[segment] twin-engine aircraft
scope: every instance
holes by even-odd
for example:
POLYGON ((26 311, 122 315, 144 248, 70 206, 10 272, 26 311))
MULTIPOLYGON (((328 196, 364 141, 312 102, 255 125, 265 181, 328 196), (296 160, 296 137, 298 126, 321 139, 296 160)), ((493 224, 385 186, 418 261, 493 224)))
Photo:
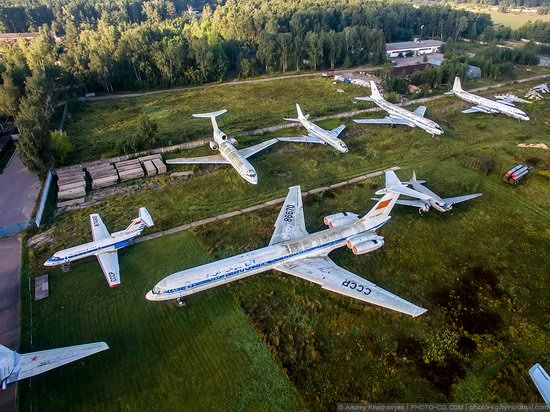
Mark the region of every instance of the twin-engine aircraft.
POLYGON ((102 351, 109 349, 108 345, 102 341, 97 343, 85 344, 24 354, 20 354, 5 347, 6 346, 0 345, 0 390, 5 390, 8 384, 30 377, 34 376, 53 369, 78 360, 102 351))
POLYGON ((158 282, 146 296, 150 301, 178 300, 186 296, 272 269, 316 283, 324 289, 359 300, 407 314, 414 317, 423 314, 426 310, 387 291, 373 283, 338 266, 328 256, 329 252, 346 245, 356 255, 364 254, 376 250, 384 245, 384 239, 375 232, 391 219, 389 214, 401 194, 411 196, 425 197, 424 195, 406 187, 399 180, 393 171, 387 171, 385 195, 363 218, 349 212, 333 214, 323 219, 329 228, 311 235, 306 231, 300 186, 291 187, 275 224, 275 230, 268 246, 232 257, 175 273, 158 282))
POLYGON ((443 134, 443 129, 435 122, 424 117, 426 110, 426 106, 419 106, 413 113, 397 105, 386 101, 380 93, 374 81, 370 81, 371 93, 371 97, 356 97, 356 100, 369 101, 373 102, 382 109, 390 114, 382 119, 355 119, 354 122, 361 124, 385 124, 393 126, 396 125, 405 125, 413 128, 418 127, 429 133, 433 136, 443 134))
POLYGON ((44 266, 54 266, 64 264, 93 255, 97 257, 108 284, 112 288, 119 286, 121 282, 117 250, 127 246, 133 239, 141 234, 145 227, 150 227, 154 225, 153 219, 145 207, 139 208, 139 217, 132 220, 129 226, 124 230, 110 234, 108 231, 99 214, 91 214, 90 219, 93 241, 57 252, 44 263, 44 266))
POLYGON ((256 171, 252 165, 246 159, 277 142, 277 139, 272 139, 244 149, 236 150, 237 140, 229 137, 223 132, 219 128, 216 121, 216 117, 228 112, 224 109, 216 112, 197 114, 191 115, 196 118, 210 118, 213 129, 213 137, 210 143, 211 150, 218 150, 220 154, 216 155, 205 156, 189 158, 182 158, 167 160, 166 163, 171 164, 230 164, 239 174, 244 179, 248 182, 254 185, 258 183, 258 179, 256 171))
POLYGON ((326 130, 316 125, 311 121, 309 120, 309 114, 304 115, 299 104, 296 104, 296 108, 298 116, 297 118, 286 118, 283 120, 299 123, 307 130, 308 134, 300 137, 282 137, 277 140, 284 141, 304 143, 328 144, 340 152, 345 153, 349 151, 345 143, 340 139, 338 137, 345 128, 345 125, 341 125, 334 129, 330 130, 326 130))
MULTIPOLYGON (((423 195, 422 197, 412 196, 410 197, 418 197, 414 200, 397 200, 396 204, 415 207, 419 208, 419 213, 422 214, 428 212, 432 208, 444 213, 452 210, 453 205, 473 199, 482 195, 482 193, 473 194, 447 198, 442 198, 424 186, 425 181, 416 179, 416 174, 414 170, 411 180, 402 184, 411 185, 413 190, 423 195)), ((377 192, 377 194, 382 194, 384 190, 377 192)), ((375 198, 371 199, 378 201, 381 199, 375 198)))
POLYGON ((473 94, 462 89, 461 82, 459 77, 455 77, 452 91, 445 93, 449 95, 454 95, 465 101, 474 105, 474 106, 469 109, 464 110, 463 113, 473 113, 504 114, 513 118, 526 121, 530 120, 526 113, 514 106, 514 101, 505 99, 499 101, 495 101, 490 99, 473 94))

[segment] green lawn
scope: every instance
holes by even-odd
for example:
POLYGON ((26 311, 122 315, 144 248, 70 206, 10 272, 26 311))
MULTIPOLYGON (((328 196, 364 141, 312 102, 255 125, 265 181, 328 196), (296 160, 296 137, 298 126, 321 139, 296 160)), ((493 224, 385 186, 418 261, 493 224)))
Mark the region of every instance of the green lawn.
POLYGON ((305 111, 314 115, 341 112, 353 107, 353 98, 364 94, 366 89, 362 87, 341 84, 333 85, 330 80, 318 77, 294 78, 253 84, 228 85, 169 92, 150 96, 99 101, 69 103, 69 115, 66 130, 72 140, 74 148, 73 152, 68 160, 70 164, 120 154, 117 141, 136 132, 138 116, 144 111, 158 126, 159 132, 163 139, 160 143, 165 146, 212 135, 209 120, 192 118, 192 113, 209 112, 227 108, 229 112, 218 119, 220 127, 227 133, 233 133, 281 123, 285 116, 295 116, 295 103, 300 103, 305 111), (336 93, 337 88, 343 88, 348 93, 336 93))
MULTIPOLYGON (((207 411, 218 410, 303 410, 301 400, 281 369, 271 356, 234 298, 227 290, 220 289, 183 309, 177 309, 171 304, 148 303, 143 297, 154 283, 167 274, 180 268, 204 263, 209 260, 190 232, 185 232, 172 237, 132 246, 119 254, 123 284, 119 289, 110 290, 94 258, 75 264, 69 273, 63 274, 56 270, 50 271, 50 298, 33 304, 33 348, 29 346, 28 322, 24 327, 22 351, 27 351, 102 340, 109 344, 110 349, 76 364, 56 370, 47 374, 19 384, 20 402, 19 410, 24 411, 32 409, 58 411, 72 410, 103 411, 117 410, 134 411, 179 410, 207 411)), ((27 312, 24 320, 30 321, 27 312)))
MULTIPOLYGON (((176 182, 165 176, 147 180, 156 186, 141 192, 135 184, 129 194, 108 198, 91 208, 59 214, 52 222, 53 245, 27 251, 29 276, 45 273, 41 263, 58 248, 89 240, 88 213, 99 212, 111 231, 124 227, 140 206, 148 206, 159 230, 281 196, 298 182, 306 190, 393 165, 401 166, 400 177, 406 180, 414 168, 436 193, 448 196, 481 191, 485 195, 444 215, 433 211, 421 218, 415 210, 397 207, 392 213, 393 220, 382 230, 387 245, 371 254, 357 257, 345 249, 333 253, 335 262, 430 310, 418 320, 334 295, 308 283, 282 274, 267 273, 191 297, 185 309, 177 310, 169 304, 144 302, 144 293, 165 275, 206 261, 262 246, 268 243, 278 211, 275 207, 197 229, 132 246, 120 254, 123 284, 119 290, 109 290, 95 260, 78 263, 66 275, 51 269, 51 298, 33 304, 34 350, 97 340, 107 340, 112 349, 84 362, 33 380, 31 394, 27 384, 21 385, 21 410, 27 410, 31 398, 34 409, 77 410, 113 409, 134 410, 162 409, 169 410, 302 409, 302 400, 310 410, 334 410, 337 401, 412 401, 541 402, 526 370, 534 363, 550 364, 550 306, 546 287, 550 240, 550 153, 541 150, 517 148, 518 143, 550 143, 550 104, 547 99, 524 107, 533 120, 524 123, 502 116, 462 115, 465 104, 451 96, 428 104, 427 116, 442 124, 446 134, 434 139, 419 129, 357 125, 347 119, 343 137, 351 151, 343 156, 329 147, 278 143, 272 150, 251 160, 259 172, 260 184, 256 187, 246 184, 230 168, 194 169, 202 173, 190 181, 176 182), (503 172, 519 161, 537 166, 518 188, 500 181, 503 172), (495 165, 488 177, 463 166, 468 159, 489 156, 495 165)), ((322 228, 322 216, 339 211, 365 212, 374 204, 370 200, 381 179, 305 198, 307 228, 312 232, 322 228)), ((23 300, 23 350, 30 350, 28 301, 23 300)), ((528 84, 516 84, 502 89, 518 94, 528 89, 528 84)), ((272 136, 241 140, 242 147, 272 136)), ((336 127, 338 120, 322 123, 326 127, 336 127)), ((201 148, 186 154, 201 154, 208 149, 201 148)))
POLYGON ((535 13, 504 13, 496 11, 487 12, 495 23, 500 24, 511 27, 513 29, 517 29, 525 24, 530 21, 534 22, 534 21, 538 20, 543 21, 550 21, 550 15, 542 15, 535 13))

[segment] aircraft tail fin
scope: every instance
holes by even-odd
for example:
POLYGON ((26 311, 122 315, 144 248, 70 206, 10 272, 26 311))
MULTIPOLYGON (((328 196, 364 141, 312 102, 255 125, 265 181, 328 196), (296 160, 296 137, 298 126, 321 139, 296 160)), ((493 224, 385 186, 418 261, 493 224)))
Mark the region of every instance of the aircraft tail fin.
POLYGON ((454 92, 461 91, 463 90, 461 85, 461 81, 459 77, 457 75, 454 80, 453 87, 453 89, 452 89, 454 92))
POLYGON ((374 81, 371 80, 370 83, 371 91, 371 95, 370 97, 374 99, 382 97, 374 81))
POLYGON ((306 120, 309 118, 309 114, 306 114, 304 115, 299 104, 296 103, 296 108, 298 117, 296 118, 284 118, 284 120, 293 122, 297 122, 299 123, 304 120, 306 120))
POLYGON ((143 230, 145 227, 149 227, 154 226, 153 219, 148 211, 144 206, 139 209, 138 217, 132 220, 129 226, 125 230, 125 232, 131 232, 139 230, 143 230))
POLYGON ((413 170, 413 173, 411 179, 408 181, 402 182, 403 184, 408 185, 422 184, 426 182, 423 180, 417 180, 415 170, 413 170))
POLYGON ((193 117, 198 118, 210 118, 213 126, 214 130, 218 130, 218 126, 215 118, 227 112, 227 109, 223 109, 218 111, 205 113, 192 114, 193 117))

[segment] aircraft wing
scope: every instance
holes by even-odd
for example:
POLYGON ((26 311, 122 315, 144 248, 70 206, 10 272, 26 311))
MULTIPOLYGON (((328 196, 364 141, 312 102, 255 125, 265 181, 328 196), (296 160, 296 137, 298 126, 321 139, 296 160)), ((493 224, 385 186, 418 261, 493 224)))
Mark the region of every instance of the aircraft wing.
POLYGON ((305 224, 300 186, 294 186, 290 188, 284 203, 281 209, 275 224, 275 230, 270 241, 269 245, 275 244, 294 239, 308 234, 305 227, 305 224))
POLYGON ((315 136, 309 135, 305 136, 297 137, 284 137, 278 138, 278 140, 283 141, 293 142, 304 143, 308 143, 325 144, 325 141, 315 136))
POLYGON ((331 130, 331 132, 335 137, 339 136, 344 129, 345 129, 345 125, 341 125, 336 128, 331 130))
POLYGON ((426 110, 426 106, 420 106, 416 109, 415 109, 413 113, 419 116, 424 117, 425 115, 426 110))
POLYGON ((96 255, 99 261, 102 270, 108 283, 111 288, 119 286, 121 282, 120 277, 120 273, 117 250, 109 252, 101 253, 96 255))
POLYGON ((238 150, 241 155, 246 158, 247 158, 263 150, 277 142, 277 139, 271 139, 269 140, 261 143, 250 147, 239 150, 238 150))
POLYGON ((473 199, 482 195, 482 193, 476 193, 478 194, 473 194, 460 196, 449 198, 444 198, 443 200, 444 202, 452 205, 467 201, 473 199))
POLYGON ((93 240, 96 241, 104 239, 110 236, 110 235, 99 214, 90 214, 90 222, 93 240))
MULTIPOLYGON (((415 207, 422 208, 425 204, 425 202, 421 200, 403 200, 401 199, 396 201, 396 204, 415 207)), ((371 200, 374 200, 379 201, 380 199, 375 198, 371 198, 371 200)))
POLYGON ((416 317, 426 312, 426 309, 422 308, 395 295, 381 288, 375 284, 338 266, 329 257, 314 257, 281 264, 275 267, 276 270, 319 284, 324 289, 346 296, 416 317))
POLYGON ((34 376, 58 367, 75 361, 99 352, 109 349, 107 344, 103 342, 79 345, 30 353, 19 355, 20 359, 15 371, 8 379, 8 383, 34 376))
POLYGON ((411 126, 411 122, 407 120, 397 117, 393 117, 387 116, 383 118, 363 119, 354 119, 354 122, 361 124, 378 124, 399 125, 404 125, 411 126))
POLYGON ((495 112, 491 109, 485 106, 481 105, 478 105, 462 111, 462 113, 468 114, 471 113, 486 113, 491 114, 495 112))
POLYGON ((537 388, 546 403, 550 406, 550 377, 540 364, 536 363, 529 371, 529 373, 537 388))
POLYGON ((500 103, 502 103, 512 107, 515 107, 515 100, 510 98, 503 98, 502 99, 498 99, 496 100, 500 103))
POLYGON ((216 155, 204 156, 199 157, 185 158, 170 159, 165 161, 168 164, 229 164, 229 162, 220 155, 216 155))

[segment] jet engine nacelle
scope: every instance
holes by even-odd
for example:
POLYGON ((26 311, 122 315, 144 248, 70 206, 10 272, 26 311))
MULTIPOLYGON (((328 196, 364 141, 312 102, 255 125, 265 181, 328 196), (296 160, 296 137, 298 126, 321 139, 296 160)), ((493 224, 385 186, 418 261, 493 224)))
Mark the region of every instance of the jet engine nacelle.
POLYGON ((348 239, 346 244, 348 248, 352 250, 355 255, 367 253, 376 250, 384 245, 384 238, 375 234, 366 234, 364 235, 360 235, 354 236, 348 239))
POLYGON ((339 213, 327 216, 324 219, 324 224, 331 228, 345 225, 354 223, 359 219, 358 215, 350 212, 342 212, 344 213, 339 213))
POLYGON ((238 141, 234 138, 228 138, 228 140, 233 146, 237 146, 238 145, 238 141))
POLYGON ((209 145, 212 150, 218 150, 219 146, 215 141, 210 141, 209 145))

